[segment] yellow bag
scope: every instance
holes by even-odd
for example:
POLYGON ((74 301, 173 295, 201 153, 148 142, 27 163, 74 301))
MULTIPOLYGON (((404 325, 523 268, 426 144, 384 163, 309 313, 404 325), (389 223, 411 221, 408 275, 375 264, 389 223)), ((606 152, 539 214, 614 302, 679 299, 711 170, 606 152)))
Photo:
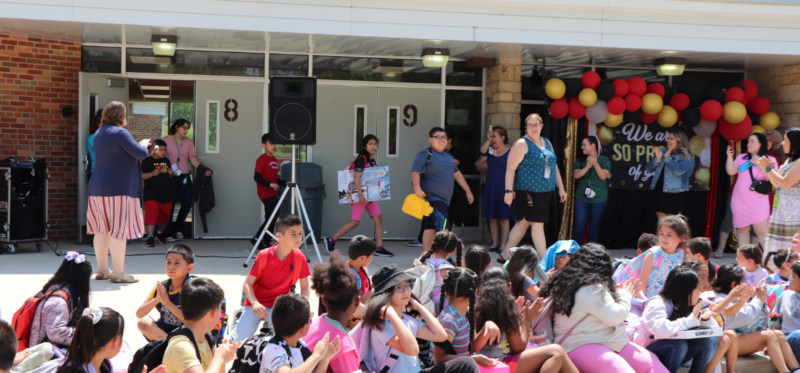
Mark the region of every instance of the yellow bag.
POLYGON ((412 216, 418 219, 422 219, 424 215, 425 216, 430 215, 433 211, 433 209, 428 201, 412 193, 405 198, 402 208, 403 212, 412 216))

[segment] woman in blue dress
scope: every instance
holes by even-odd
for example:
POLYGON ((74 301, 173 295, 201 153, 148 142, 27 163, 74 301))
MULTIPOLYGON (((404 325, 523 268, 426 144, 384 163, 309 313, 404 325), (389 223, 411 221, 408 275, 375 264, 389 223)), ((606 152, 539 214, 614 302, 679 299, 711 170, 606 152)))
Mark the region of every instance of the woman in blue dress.
POLYGON ((506 128, 500 127, 493 127, 487 133, 487 137, 480 149, 480 155, 487 157, 487 168, 486 181, 484 185, 482 204, 482 217, 488 219, 492 241, 489 251, 501 252, 502 248, 506 245, 510 229, 510 222, 515 220, 514 209, 503 202, 507 159, 510 148, 507 144, 508 140, 506 128))

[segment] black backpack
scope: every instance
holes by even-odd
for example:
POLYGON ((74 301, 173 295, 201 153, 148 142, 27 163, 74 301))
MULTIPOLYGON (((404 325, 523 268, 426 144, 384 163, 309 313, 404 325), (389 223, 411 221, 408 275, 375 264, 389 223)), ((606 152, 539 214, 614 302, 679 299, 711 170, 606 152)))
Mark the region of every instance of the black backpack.
MULTIPOLYGON (((283 346, 287 354, 291 358, 292 354, 288 346, 284 343, 282 338, 278 336, 272 336, 266 329, 262 329, 260 333, 245 340, 238 349, 232 366, 228 373, 260 373, 262 353, 266 349, 268 344, 274 344, 283 346)), ((308 359, 312 353, 302 341, 297 341, 304 361, 308 359)))
MULTIPOLYGON (((201 360, 199 349, 191 330, 186 328, 181 328, 172 332, 165 338, 150 342, 143 347, 136 351, 128 368, 128 372, 142 372, 145 365, 151 370, 160 365, 162 365, 165 352, 172 337, 179 336, 185 336, 191 341, 194 346, 197 358, 201 360)), ((209 346, 212 346, 213 342, 211 335, 207 332, 204 337, 209 346)))

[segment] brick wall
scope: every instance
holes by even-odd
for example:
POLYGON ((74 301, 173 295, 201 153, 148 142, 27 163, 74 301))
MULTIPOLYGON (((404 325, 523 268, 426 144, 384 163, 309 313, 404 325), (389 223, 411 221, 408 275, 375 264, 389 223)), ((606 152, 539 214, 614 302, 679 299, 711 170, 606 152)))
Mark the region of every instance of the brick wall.
POLYGON ((149 115, 133 114, 133 109, 134 103, 129 103, 128 108, 128 114, 126 119, 128 123, 126 129, 131 133, 132 137, 138 141, 145 139, 157 139, 162 137, 162 123, 164 116, 158 115, 149 115))
POLYGON ((59 239, 72 239, 76 237, 77 228, 78 166, 77 162, 78 146, 78 117, 77 113, 79 96, 80 43, 17 36, 0 33, 0 156, 12 155, 23 157, 47 158, 50 178, 48 222, 50 226, 49 236, 59 239), (61 115, 64 106, 72 106, 73 115, 67 119, 61 115))
POLYGON ((796 127, 800 127, 800 65, 792 65, 765 69, 748 71, 748 78, 756 82, 759 87, 759 96, 763 96, 769 100, 771 104, 770 111, 774 111, 780 116, 781 120, 779 131, 784 132, 786 128, 796 127))

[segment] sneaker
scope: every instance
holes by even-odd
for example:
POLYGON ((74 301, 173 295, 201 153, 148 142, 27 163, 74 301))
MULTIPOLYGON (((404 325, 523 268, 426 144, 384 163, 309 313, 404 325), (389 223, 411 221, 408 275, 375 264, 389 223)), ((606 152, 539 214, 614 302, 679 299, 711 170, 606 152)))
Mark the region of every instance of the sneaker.
POLYGON ((184 237, 182 233, 181 232, 177 232, 175 235, 175 239, 180 240, 184 239, 184 237))
POLYGON ((388 257, 393 257, 394 255, 393 253, 387 250, 382 246, 379 246, 374 254, 375 256, 388 257))
POLYGON ((146 243, 146 247, 155 247, 154 237, 150 236, 147 239, 146 243))
POLYGON ((168 236, 166 236, 166 241, 169 242, 174 242, 176 241, 174 237, 168 236))
POLYGON ((415 239, 415 240, 406 242, 406 245, 410 247, 422 247, 423 245, 421 242, 415 239))
POLYGON ((326 250, 329 254, 333 251, 336 250, 335 247, 335 241, 333 241, 331 237, 328 237, 323 239, 323 243, 326 250))
POLYGON ((161 234, 157 234, 156 237, 158 240, 160 244, 167 244, 168 241, 165 234, 163 233, 159 233, 161 234))

